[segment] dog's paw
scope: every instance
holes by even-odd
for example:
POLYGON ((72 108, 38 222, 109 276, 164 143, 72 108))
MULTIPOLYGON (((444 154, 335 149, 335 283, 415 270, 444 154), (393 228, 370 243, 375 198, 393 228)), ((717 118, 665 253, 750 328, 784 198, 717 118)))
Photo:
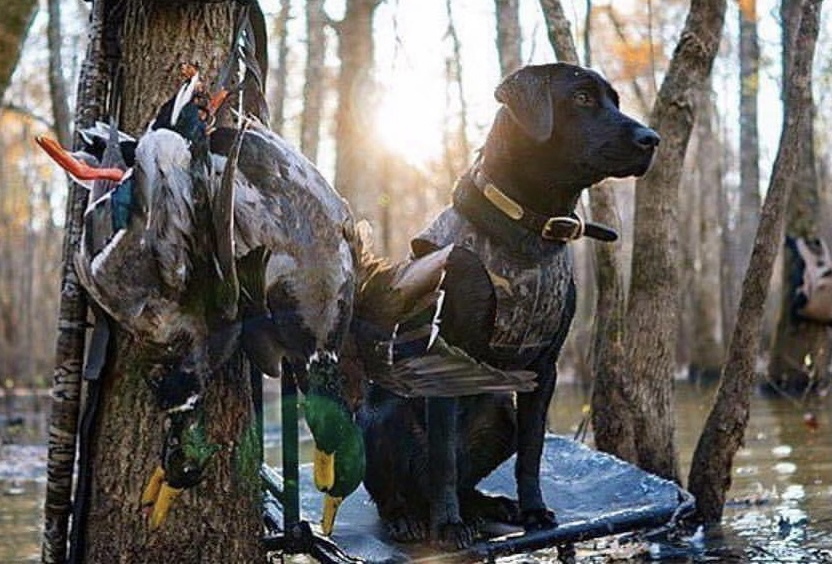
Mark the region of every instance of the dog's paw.
POLYGON ((446 523, 438 526, 438 530, 435 531, 433 537, 434 542, 441 548, 445 550, 462 549, 466 548, 473 543, 478 533, 476 526, 460 521, 458 522, 446 523))
POLYGON ((526 531, 530 531, 557 528, 558 522, 554 512, 546 508, 540 508, 538 509, 526 510, 522 512, 522 525, 526 531))
POLYGON ((388 535, 393 541, 403 543, 411 543, 428 541, 429 535, 429 526, 426 521, 410 517, 400 517, 385 522, 388 535))
POLYGON ((489 521, 517 525, 522 525, 522 516, 518 502, 513 499, 499 495, 491 496, 475 490, 462 500, 462 513, 466 521, 489 521))

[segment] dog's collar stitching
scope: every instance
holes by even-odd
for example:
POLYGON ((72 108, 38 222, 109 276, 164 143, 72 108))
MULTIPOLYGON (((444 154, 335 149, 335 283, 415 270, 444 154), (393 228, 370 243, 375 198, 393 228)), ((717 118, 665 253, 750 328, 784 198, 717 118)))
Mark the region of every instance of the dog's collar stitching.
POLYGON ((586 222, 576 213, 560 216, 548 216, 537 213, 524 207, 497 187, 487 176, 478 162, 472 169, 470 175, 473 184, 489 203, 507 217, 513 220, 530 231, 535 232, 542 240, 565 243, 576 240, 584 236, 611 243, 619 238, 617 232, 608 226, 592 222, 586 222))

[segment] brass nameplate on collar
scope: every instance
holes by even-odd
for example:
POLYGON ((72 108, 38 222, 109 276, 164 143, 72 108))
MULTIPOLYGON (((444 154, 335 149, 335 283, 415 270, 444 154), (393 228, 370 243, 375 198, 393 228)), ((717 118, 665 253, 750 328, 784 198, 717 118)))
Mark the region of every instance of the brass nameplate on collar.
POLYGON ((502 192, 492 184, 488 183, 483 189, 483 193, 486 198, 506 215, 514 220, 519 220, 523 218, 524 214, 523 208, 516 202, 502 192))

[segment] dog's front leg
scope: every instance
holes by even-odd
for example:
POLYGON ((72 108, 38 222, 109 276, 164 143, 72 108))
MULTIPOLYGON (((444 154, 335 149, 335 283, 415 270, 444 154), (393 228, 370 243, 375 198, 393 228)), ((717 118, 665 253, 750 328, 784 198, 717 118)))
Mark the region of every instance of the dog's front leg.
POLYGON ((543 499, 540 483, 540 465, 546 428, 546 418, 549 403, 555 387, 556 375, 554 359, 549 366, 542 368, 538 373, 538 387, 532 392, 518 394, 517 403, 518 443, 517 459, 515 470, 520 508, 524 527, 529 530, 557 527, 557 522, 554 512, 548 509, 543 499))
POLYGON ((428 460, 430 491, 430 520, 431 536, 433 540, 463 548, 469 545, 473 539, 473 531, 465 525, 461 518, 457 488, 457 467, 456 454, 458 401, 454 398, 431 398, 426 401, 426 418, 428 434, 428 460))

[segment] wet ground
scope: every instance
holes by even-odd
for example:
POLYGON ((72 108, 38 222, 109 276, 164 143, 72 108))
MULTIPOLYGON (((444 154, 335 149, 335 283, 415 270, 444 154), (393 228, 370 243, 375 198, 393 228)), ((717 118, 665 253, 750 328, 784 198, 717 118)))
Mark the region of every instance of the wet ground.
MULTIPOLYGON (((832 563, 832 398, 823 398, 810 405, 783 398, 766 398, 759 394, 754 397, 746 444, 736 458, 730 500, 721 526, 681 540, 674 546, 648 542, 626 543, 619 539, 605 539, 577 546, 578 562, 607 562, 628 559, 680 562, 832 563)), ((39 445, 45 435, 46 415, 27 408, 22 399, 16 408, 25 411, 24 421, 15 421, 8 411, 0 412, 0 436, 7 444, 0 445, 0 563, 29 562, 39 561, 41 507, 45 490, 46 448, 39 445)), ((680 380, 677 384, 678 445, 683 476, 687 472, 694 447, 707 412, 713 389, 680 380)), ((572 436, 580 424, 586 396, 579 386, 564 383, 560 386, 550 422, 553 432, 572 436)), ((279 446, 277 428, 273 425, 268 428, 266 442, 269 460, 277 461, 279 446)), ((556 560, 554 551, 514 557, 503 562, 547 562, 556 560)))

